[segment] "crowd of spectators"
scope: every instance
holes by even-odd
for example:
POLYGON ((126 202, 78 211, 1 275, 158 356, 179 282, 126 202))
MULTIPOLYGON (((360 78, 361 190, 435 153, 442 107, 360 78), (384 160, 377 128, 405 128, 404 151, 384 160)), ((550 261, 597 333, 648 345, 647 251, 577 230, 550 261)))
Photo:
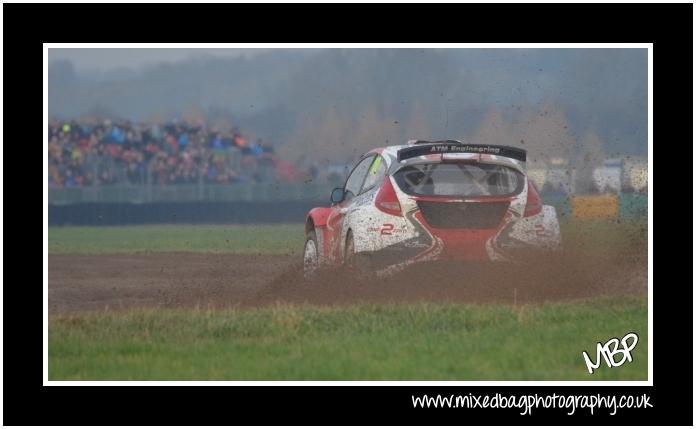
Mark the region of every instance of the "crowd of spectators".
POLYGON ((161 124, 146 124, 112 120, 74 121, 63 121, 53 120, 49 123, 48 138, 48 173, 49 185, 53 187, 76 187, 119 184, 225 184, 242 182, 257 183, 274 181, 293 182, 305 180, 306 174, 301 172, 291 163, 277 157, 273 146, 260 140, 253 141, 236 129, 220 130, 201 122, 171 121, 161 124))

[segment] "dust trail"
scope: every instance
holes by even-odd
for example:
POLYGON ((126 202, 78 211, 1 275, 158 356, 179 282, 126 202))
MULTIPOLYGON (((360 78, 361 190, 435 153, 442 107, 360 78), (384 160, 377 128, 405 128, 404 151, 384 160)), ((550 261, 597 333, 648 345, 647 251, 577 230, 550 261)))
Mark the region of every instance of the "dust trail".
POLYGON ((476 304, 497 303, 514 305, 586 298, 603 295, 647 294, 647 233, 645 229, 637 229, 629 236, 606 239, 606 229, 568 237, 564 252, 555 256, 533 257, 521 265, 437 263, 413 266, 389 278, 374 278, 359 282, 339 269, 332 269, 310 283, 302 278, 299 256, 239 255, 189 253, 160 253, 81 256, 77 255, 49 255, 49 312, 96 311, 118 311, 133 308, 253 308, 281 303, 321 305, 350 305, 362 303, 439 302, 476 304))

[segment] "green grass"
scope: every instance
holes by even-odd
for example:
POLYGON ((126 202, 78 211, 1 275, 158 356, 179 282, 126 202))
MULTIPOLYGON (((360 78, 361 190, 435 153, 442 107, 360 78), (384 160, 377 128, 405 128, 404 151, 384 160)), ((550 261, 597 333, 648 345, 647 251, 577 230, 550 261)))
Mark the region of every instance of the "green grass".
POLYGON ((202 252, 256 254, 294 254, 302 250, 304 235, 303 224, 278 224, 276 225, 161 225, 94 227, 51 227, 48 231, 48 246, 49 254, 89 254, 112 253, 154 252, 202 252))
POLYGON ((519 307, 501 306, 469 306, 434 304, 329 308, 280 306, 250 311, 142 310, 123 313, 88 313, 51 316, 49 323, 49 379, 55 380, 647 380, 647 308, 644 297, 627 296, 595 299, 590 301, 519 307), (613 337, 621 338, 631 330, 641 336, 631 362, 611 369, 603 365, 591 375, 586 371, 582 351, 594 352, 597 342, 604 342, 613 337))

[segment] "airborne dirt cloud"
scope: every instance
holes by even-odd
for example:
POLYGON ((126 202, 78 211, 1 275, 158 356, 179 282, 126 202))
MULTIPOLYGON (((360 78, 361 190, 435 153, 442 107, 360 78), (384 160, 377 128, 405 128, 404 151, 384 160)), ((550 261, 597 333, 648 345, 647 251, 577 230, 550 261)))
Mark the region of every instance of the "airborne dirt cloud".
POLYGON ((564 253, 550 259, 536 260, 520 266, 439 264, 414 267, 392 277, 368 280, 360 283, 339 271, 333 271, 312 282, 302 280, 299 256, 271 256, 192 253, 149 253, 98 255, 49 255, 49 312, 56 313, 79 311, 123 310, 133 308, 255 308, 281 303, 319 305, 349 305, 363 303, 452 302, 471 304, 493 303, 514 305, 580 299, 604 295, 647 294, 647 259, 646 230, 639 228, 619 242, 609 241, 601 229, 568 238, 564 253))

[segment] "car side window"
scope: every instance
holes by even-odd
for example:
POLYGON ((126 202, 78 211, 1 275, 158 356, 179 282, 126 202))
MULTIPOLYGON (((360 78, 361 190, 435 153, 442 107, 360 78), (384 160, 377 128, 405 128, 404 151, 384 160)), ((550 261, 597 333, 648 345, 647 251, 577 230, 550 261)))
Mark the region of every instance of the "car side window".
POLYGON ((386 165, 381 155, 377 155, 372 162, 368 171, 367 176, 363 185, 361 192, 362 193, 366 192, 379 184, 383 179, 386 172, 386 165))
POLYGON ((366 158, 359 162, 357 166, 354 168, 346 182, 345 189, 346 199, 349 199, 355 196, 359 195, 362 185, 369 168, 373 161, 374 156, 369 156, 371 157, 366 158))

